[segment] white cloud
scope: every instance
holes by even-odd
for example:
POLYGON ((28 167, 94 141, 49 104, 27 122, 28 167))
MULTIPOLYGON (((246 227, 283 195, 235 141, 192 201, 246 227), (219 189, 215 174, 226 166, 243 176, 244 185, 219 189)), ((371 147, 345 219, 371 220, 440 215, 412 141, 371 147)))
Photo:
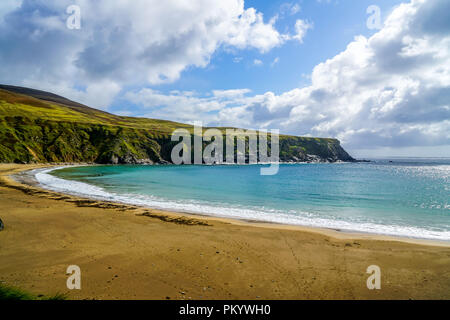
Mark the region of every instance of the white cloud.
POLYGON ((303 40, 308 30, 312 28, 313 26, 313 24, 308 22, 304 20, 298 19, 295 24, 295 34, 292 38, 300 42, 301 43, 303 43, 303 40))
POLYGON ((285 133, 326 137, 337 137, 351 150, 364 149, 409 147, 411 151, 420 147, 450 146, 450 20, 448 16, 450 4, 447 0, 437 0, 433 1, 413 0, 394 9, 381 30, 369 38, 358 36, 338 55, 316 66, 311 75, 311 85, 289 91, 279 95, 270 92, 260 95, 249 96, 248 92, 235 98, 231 97, 225 103, 213 95, 207 101, 213 113, 202 113, 201 102, 193 110, 180 107, 178 115, 182 117, 190 117, 192 112, 198 112, 198 117, 212 125, 233 126, 260 128, 279 128, 285 133))
POLYGON ((240 49, 255 49, 264 53, 286 41, 286 37, 278 32, 271 22, 265 24, 263 14, 252 8, 244 9, 244 0, 192 0, 188 2, 176 0, 159 1, 155 0, 114 1, 104 0, 57 0, 47 1, 23 0, 19 8, 20 1, 1 0, 0 16, 5 18, 0 24, 0 63, 2 67, 0 82, 21 85, 27 83, 41 89, 58 90, 73 99, 83 96, 95 107, 100 101, 103 106, 107 99, 100 99, 93 93, 101 84, 108 93, 121 91, 122 86, 165 83, 177 80, 185 69, 191 66, 203 68, 208 65, 212 56, 220 47, 240 49), (66 8, 74 3, 81 6, 82 30, 69 30, 66 26, 66 8))
POLYGON ((72 82, 68 81, 50 82, 52 81, 40 81, 32 79, 34 80, 24 80, 21 84, 26 87, 35 88, 42 88, 42 90, 50 91, 53 93, 57 93, 62 96, 69 98, 74 101, 93 107, 104 110, 106 110, 114 100, 116 96, 120 93, 121 87, 116 82, 107 80, 99 80, 101 81, 91 83, 82 89, 72 88, 72 82))
POLYGON ((243 98, 243 96, 251 92, 251 90, 247 89, 232 89, 230 90, 213 90, 213 93, 214 97, 219 98, 230 99, 243 98))
POLYGON ((153 118, 169 119, 177 121, 186 122, 200 121, 209 122, 217 120, 217 112, 233 105, 245 103, 246 99, 245 95, 252 92, 248 89, 214 90, 209 96, 200 96, 193 92, 183 92, 175 91, 168 94, 164 94, 156 90, 146 88, 138 91, 129 92, 125 95, 125 99, 142 107, 144 115, 153 118), (216 115, 211 115, 211 112, 215 112, 216 115))
POLYGON ((223 27, 227 29, 228 35, 224 42, 229 45, 233 46, 240 49, 244 49, 250 47, 258 48, 263 53, 268 51, 274 47, 280 45, 284 42, 283 36, 273 27, 275 20, 273 19, 267 24, 264 23, 262 13, 258 13, 254 8, 250 8, 240 12, 239 18, 232 19, 232 23, 228 23, 223 27))

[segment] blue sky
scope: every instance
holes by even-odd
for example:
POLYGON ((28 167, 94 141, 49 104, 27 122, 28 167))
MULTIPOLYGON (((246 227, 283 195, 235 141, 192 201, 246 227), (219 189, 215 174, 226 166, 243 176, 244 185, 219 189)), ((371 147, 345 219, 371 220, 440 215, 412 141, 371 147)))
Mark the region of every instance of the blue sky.
POLYGON ((99 0, 2 0, 0 7, 0 82, 31 87, 54 92, 97 108, 124 115, 160 118, 183 122, 201 121, 206 125, 223 125, 259 129, 277 129, 288 134, 338 138, 354 156, 450 156, 450 2, 446 0, 377 1, 371 0, 314 0, 306 1, 206 0, 176 1, 136 0, 132 2, 99 0), (376 4, 381 13, 380 29, 367 28, 368 7, 376 4), (67 20, 72 15, 66 11, 71 4, 80 7, 81 29, 67 28, 67 20))
POLYGON ((245 2, 247 7, 253 7, 263 13, 266 21, 277 15, 281 16, 275 25, 278 30, 282 31, 287 30, 293 32, 296 19, 302 19, 313 22, 314 26, 307 34, 302 44, 292 41, 263 54, 256 49, 248 50, 234 50, 230 52, 221 49, 214 55, 208 68, 192 68, 184 72, 180 80, 172 84, 156 87, 162 91, 171 90, 196 90, 202 92, 218 89, 250 88, 253 93, 261 94, 268 91, 279 94, 297 87, 307 85, 309 81, 307 77, 318 63, 334 56, 345 49, 355 36, 360 35, 370 36, 377 30, 369 30, 366 25, 367 18, 366 9, 375 3, 381 8, 382 14, 390 12, 395 5, 402 1, 344 0, 327 2, 309 1, 270 1, 254 0, 245 2), (283 9, 288 4, 298 4, 301 8, 297 14, 283 13, 283 9), (263 66, 257 66, 253 64, 255 59, 262 60, 263 66), (278 63, 271 68, 271 64, 278 57, 278 63), (234 62, 234 58, 243 58, 239 63, 234 62))

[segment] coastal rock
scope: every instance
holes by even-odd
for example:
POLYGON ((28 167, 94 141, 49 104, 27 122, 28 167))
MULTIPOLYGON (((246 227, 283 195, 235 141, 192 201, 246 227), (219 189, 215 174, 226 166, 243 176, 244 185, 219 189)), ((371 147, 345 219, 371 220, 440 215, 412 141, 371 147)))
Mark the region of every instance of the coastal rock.
POLYGON ((0 230, 1 232, 4 228, 4 225, 1 219, 0 220, 0 230))

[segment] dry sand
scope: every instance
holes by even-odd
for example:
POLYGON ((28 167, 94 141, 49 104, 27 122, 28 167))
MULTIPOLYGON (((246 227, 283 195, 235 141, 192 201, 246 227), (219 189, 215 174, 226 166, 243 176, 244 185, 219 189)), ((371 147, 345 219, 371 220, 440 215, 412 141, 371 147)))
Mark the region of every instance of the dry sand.
POLYGON ((5 230, 0 232, 0 281, 39 294, 67 293, 70 299, 407 299, 450 299, 450 248, 448 244, 390 238, 268 224, 261 224, 185 215, 67 196, 20 184, 7 177, 13 173, 38 167, 34 165, 0 165, 0 218, 5 222, 5 230), (82 273, 82 289, 70 291, 66 286, 66 268, 70 265, 79 265, 82 273), (368 290, 366 269, 370 265, 378 265, 381 269, 381 290, 368 290))

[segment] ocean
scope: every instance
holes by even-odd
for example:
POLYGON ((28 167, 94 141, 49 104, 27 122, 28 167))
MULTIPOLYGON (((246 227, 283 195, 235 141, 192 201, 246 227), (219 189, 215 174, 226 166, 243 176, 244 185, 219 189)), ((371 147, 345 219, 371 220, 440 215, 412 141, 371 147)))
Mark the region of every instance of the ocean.
POLYGON ((167 210, 230 218, 334 229, 350 232, 358 232, 414 238, 450 241, 450 159, 378 159, 368 163, 302 164, 281 164, 279 174, 272 176, 260 176, 260 165, 194 166, 151 166, 137 165, 68 167, 33 171, 37 180, 44 188, 67 193, 167 210))

